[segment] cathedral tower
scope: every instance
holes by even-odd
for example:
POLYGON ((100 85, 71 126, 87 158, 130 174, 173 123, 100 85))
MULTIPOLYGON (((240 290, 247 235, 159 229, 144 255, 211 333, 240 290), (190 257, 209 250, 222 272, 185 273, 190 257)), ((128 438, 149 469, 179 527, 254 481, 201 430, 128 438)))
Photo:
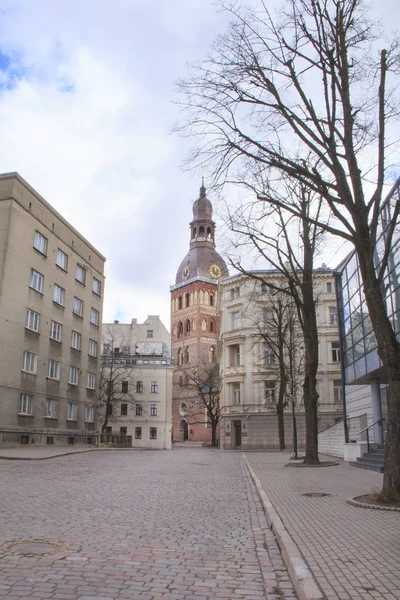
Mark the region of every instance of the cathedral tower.
POLYGON ((204 419, 200 413, 194 392, 185 385, 187 372, 205 361, 213 361, 217 347, 218 334, 217 311, 217 294, 218 280, 228 275, 228 271, 224 261, 215 249, 215 224, 212 218, 213 207, 207 197, 203 181, 198 199, 193 203, 193 219, 190 225, 190 247, 177 272, 175 284, 171 288, 171 324, 172 352, 174 368, 172 409, 173 423, 173 441, 185 440, 211 442, 211 428, 207 426, 204 409, 204 419))

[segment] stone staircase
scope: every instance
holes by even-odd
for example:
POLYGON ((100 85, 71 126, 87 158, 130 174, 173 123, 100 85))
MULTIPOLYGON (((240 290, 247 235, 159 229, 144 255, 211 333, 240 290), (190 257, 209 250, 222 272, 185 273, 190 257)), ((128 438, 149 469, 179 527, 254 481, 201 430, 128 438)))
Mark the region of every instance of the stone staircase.
POLYGON ((350 466, 356 467, 368 470, 377 472, 382 473, 384 472, 384 446, 372 445, 368 453, 364 453, 363 457, 357 458, 357 462, 349 462, 350 466))

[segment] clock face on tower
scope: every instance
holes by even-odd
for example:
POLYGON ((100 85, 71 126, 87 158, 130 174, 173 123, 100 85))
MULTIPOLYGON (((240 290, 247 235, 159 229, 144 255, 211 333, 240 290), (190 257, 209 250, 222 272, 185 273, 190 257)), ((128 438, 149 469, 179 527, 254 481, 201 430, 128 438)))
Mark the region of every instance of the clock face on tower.
POLYGON ((221 270, 219 266, 215 264, 212 264, 209 268, 209 274, 210 274, 212 278, 217 279, 221 276, 221 270))
POLYGON ((187 280, 190 274, 190 269, 189 265, 187 265, 183 268, 182 273, 182 279, 187 280))

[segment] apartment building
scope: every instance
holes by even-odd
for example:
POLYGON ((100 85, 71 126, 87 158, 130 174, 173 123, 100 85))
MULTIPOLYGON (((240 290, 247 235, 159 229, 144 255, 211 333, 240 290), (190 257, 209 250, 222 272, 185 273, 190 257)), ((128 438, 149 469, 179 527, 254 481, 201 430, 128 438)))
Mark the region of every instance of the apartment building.
POLYGON ((130 325, 118 322, 103 324, 101 389, 98 427, 100 431, 104 428, 104 440, 113 443, 113 435, 124 438, 129 442, 122 445, 137 448, 160 449, 171 449, 172 429, 172 380, 173 368, 171 364, 171 337, 158 315, 149 315, 143 324, 138 323, 136 319, 132 319, 130 325))
POLYGON ((96 402, 98 386, 104 280, 104 257, 17 173, 0 175, 0 438, 0 444, 54 444, 95 443, 96 402))
MULTIPOLYGON (((219 283, 219 320, 221 343, 221 355, 220 374, 222 382, 221 403, 220 446, 224 449, 238 448, 249 449, 279 449, 277 409, 279 377, 278 359, 274 349, 284 324, 276 322, 276 332, 270 329, 274 326, 268 316, 274 307, 274 293, 268 283, 279 285, 281 276, 275 271, 253 271, 257 279, 242 275, 230 276, 219 283)), ((324 429, 342 417, 342 396, 341 363, 334 275, 333 271, 321 267, 314 272, 315 294, 317 300, 317 313, 319 336, 319 364, 317 385, 319 396, 319 430, 324 429)), ((291 347, 297 350, 293 366, 297 380, 293 393, 299 443, 304 448, 305 438, 304 406, 302 400, 302 368, 303 352, 301 336, 297 322, 291 347)), ((288 402, 284 410, 285 439, 287 448, 292 447, 292 403, 288 402)))

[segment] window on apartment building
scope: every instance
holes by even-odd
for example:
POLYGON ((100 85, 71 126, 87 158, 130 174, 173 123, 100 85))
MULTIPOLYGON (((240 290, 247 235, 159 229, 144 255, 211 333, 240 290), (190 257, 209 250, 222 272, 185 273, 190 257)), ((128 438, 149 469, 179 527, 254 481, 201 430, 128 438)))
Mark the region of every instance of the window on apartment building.
POLYGON ((19 410, 19 414, 26 415, 32 415, 33 413, 33 403, 34 399, 33 395, 25 394, 20 394, 19 410))
POLYGON ((147 330, 146 334, 147 336, 147 338, 153 338, 153 330, 149 330, 151 329, 147 330))
POLYGON ((157 428, 155 427, 150 427, 150 439, 153 440, 157 439, 157 428))
POLYGON ((142 428, 140 427, 135 427, 135 439, 139 440, 142 439, 142 428))
POLYGON ((327 293, 332 293, 332 282, 327 282, 326 286, 327 290, 327 293))
POLYGON ((96 377, 95 373, 88 372, 87 384, 87 388, 90 389, 95 389, 95 385, 96 377))
POLYGON ((77 297, 74 297, 73 302, 73 313, 78 316, 83 317, 83 301, 77 297))
POLYGON ((337 308, 336 306, 332 306, 330 307, 329 308, 329 322, 331 326, 337 326, 338 324, 338 319, 337 308))
POLYGON ((75 403, 69 402, 68 401, 67 408, 67 420, 77 420, 77 406, 75 403))
POLYGON ((46 237, 43 236, 40 232, 36 231, 35 233, 33 247, 42 254, 46 256, 47 252, 47 245, 48 241, 46 237))
POLYGON ((235 405, 240 405, 241 401, 240 387, 240 383, 236 382, 231 384, 232 396, 232 404, 235 405))
POLYGON ((58 285, 59 284, 54 284, 53 297, 53 301, 58 304, 62 306, 66 305, 65 304, 65 289, 58 285))
POLYGON ((93 405, 86 405, 85 408, 85 422, 90 423, 90 422, 94 422, 94 409, 93 405))
POLYGON ((262 294, 266 294, 268 291, 268 286, 266 282, 261 282, 261 287, 260 285, 261 292, 262 294))
POLYGON ((89 339, 89 348, 88 352, 90 356, 95 357, 97 356, 97 343, 95 340, 89 339))
POLYGON ((100 325, 99 324, 99 311, 98 311, 92 307, 91 309, 90 318, 90 322, 96 326, 100 325))
POLYGON ((30 309, 27 309, 27 314, 26 327, 31 330, 37 332, 39 332, 40 324, 40 314, 30 309))
POLYGON ((60 362, 56 361, 52 359, 49 359, 48 368, 48 376, 50 379, 54 379, 59 380, 60 378, 60 362))
POLYGON ((71 338, 71 347, 77 350, 80 350, 81 348, 81 334, 75 331, 72 331, 71 338))
POLYGON ((57 418, 57 402, 55 399, 51 399, 47 398, 46 401, 45 413, 45 417, 50 418, 57 418))
POLYGON ((127 416, 128 412, 128 405, 127 403, 123 403, 120 405, 121 413, 120 411, 121 416, 127 416))
POLYGON ((136 416, 142 416, 143 412, 143 408, 142 404, 136 404, 135 409, 136 416))
POLYGON ((38 293, 43 293, 44 281, 44 276, 40 273, 35 270, 36 269, 31 268, 30 281, 30 287, 36 291, 40 292, 38 293))
POLYGON ((139 379, 136 383, 136 392, 139 393, 143 393, 144 389, 144 386, 143 381, 139 381, 139 379))
POLYGON ((112 428, 111 426, 107 426, 105 429, 105 433, 108 434, 112 434, 112 428))
POLYGON ((120 427, 120 435, 122 436, 126 436, 127 434, 127 427, 120 427))
POLYGON ((121 392, 124 393, 128 393, 129 387, 129 382, 127 381, 122 381, 121 384, 121 392))
POLYGON ((94 278, 93 277, 92 284, 92 292, 99 296, 101 296, 101 283, 98 279, 94 278))
POLYGON ((23 353, 22 370, 28 373, 32 374, 36 374, 37 372, 37 355, 27 351, 24 351, 23 353))
POLYGON ((235 311, 231 313, 231 328, 234 330, 240 328, 240 313, 239 311, 235 311))
POLYGON ((230 295, 231 299, 234 299, 240 297, 240 289, 239 287, 235 287, 230 290, 230 295))
POLYGON ((331 342, 332 354, 332 362, 340 362, 341 358, 340 353, 340 345, 339 341, 333 341, 331 342))
POLYGON ((151 384, 151 393, 158 393, 158 382, 156 381, 152 381, 151 384))
POLYGON ((264 384, 264 396, 265 404, 268 405, 276 404, 276 398, 275 394, 276 386, 276 382, 272 381, 265 381, 264 384))
POLYGON ((263 310, 263 319, 264 325, 269 325, 274 324, 274 312, 273 308, 269 307, 265 307, 263 310))
POLYGON ((68 383, 74 385, 78 385, 79 376, 79 372, 78 368, 71 366, 70 365, 69 374, 69 379, 68 383))
POLYGON ((77 265, 76 268, 76 272, 75 279, 80 283, 84 285, 85 285, 86 275, 86 271, 81 265, 77 265))
POLYGON ((275 349, 273 345, 269 343, 264 343, 263 346, 264 360, 264 364, 268 365, 272 365, 275 364, 275 349))
POLYGON ((241 364, 240 361, 240 346, 239 344, 235 344, 230 346, 229 347, 229 362, 230 366, 238 366, 241 364))
POLYGON ((62 325, 54 321, 51 321, 50 334, 50 338, 56 341, 61 342, 62 336, 62 325))
POLYGON ((65 271, 67 271, 68 261, 68 256, 62 250, 58 249, 57 251, 56 260, 56 265, 60 268, 65 271))
POLYGON ((338 379, 337 380, 333 380, 333 384, 334 400, 335 403, 341 403, 344 401, 343 400, 342 380, 338 379))
POLYGON ((157 404, 151 404, 151 408, 150 415, 153 416, 157 416, 158 408, 157 409, 157 404))

